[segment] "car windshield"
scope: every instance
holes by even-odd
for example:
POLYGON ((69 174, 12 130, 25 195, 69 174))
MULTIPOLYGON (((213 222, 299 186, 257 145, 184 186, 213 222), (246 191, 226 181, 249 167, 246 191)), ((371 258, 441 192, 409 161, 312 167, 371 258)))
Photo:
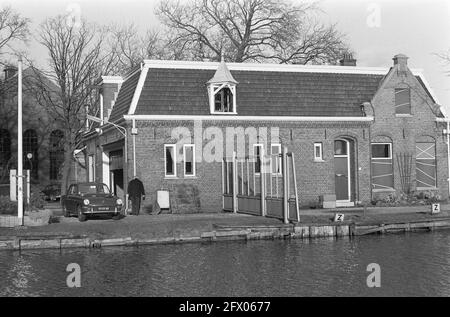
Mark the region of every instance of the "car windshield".
POLYGON ((110 193, 109 190, 107 186, 103 184, 79 184, 78 186, 78 190, 80 194, 108 194, 110 193))

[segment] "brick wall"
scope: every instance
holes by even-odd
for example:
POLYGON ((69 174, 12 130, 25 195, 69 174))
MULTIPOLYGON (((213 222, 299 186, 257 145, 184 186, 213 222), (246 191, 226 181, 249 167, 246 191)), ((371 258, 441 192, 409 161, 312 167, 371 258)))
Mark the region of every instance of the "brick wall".
MULTIPOLYGON (((300 123, 279 123, 279 135, 280 143, 295 154, 298 190, 301 204, 307 206, 317 204, 320 195, 335 193, 334 180, 334 142, 336 138, 344 137, 355 141, 356 164, 354 169, 355 193, 355 200, 368 202, 370 198, 370 177, 369 142, 368 123, 300 123), (323 162, 314 162, 314 142, 323 142, 323 162)), ((177 164, 177 179, 166 179, 164 175, 164 144, 175 144, 179 139, 172 139, 171 134, 176 127, 187 127, 193 136, 194 122, 149 122, 137 121, 138 133, 136 137, 136 150, 137 168, 146 190, 148 198, 145 203, 145 208, 150 211, 153 207, 157 189, 168 189, 174 198, 175 212, 218 212, 222 210, 222 162, 196 162, 196 177, 184 177, 182 161, 177 164)), ((254 127, 258 129, 262 127, 268 127, 268 140, 271 140, 270 128, 274 127, 273 122, 247 122, 237 123, 236 122, 203 122, 202 126, 203 130, 212 126, 217 127, 226 136, 226 127, 254 127)), ((203 147, 210 141, 203 140, 203 147)), ((245 147, 248 154, 248 140, 245 147)), ((223 147, 225 153, 225 143, 223 147)))
MULTIPOLYGON (((403 153, 413 154, 412 171, 411 177, 413 190, 416 190, 415 150, 416 142, 436 142, 437 172, 437 186, 441 195, 445 198, 448 197, 448 184, 447 149, 442 132, 443 126, 435 122, 437 110, 433 102, 414 75, 408 70, 405 72, 399 72, 399 65, 395 65, 389 74, 372 101, 375 113, 376 120, 371 126, 371 136, 372 142, 392 142, 394 170, 394 186, 396 190, 402 190, 399 165, 397 162, 396 155, 403 153), (395 88, 409 88, 411 100, 411 116, 396 116, 395 111, 395 88)), ((373 193, 377 196, 385 196, 387 192, 381 193, 373 193)), ((370 108, 369 112, 374 112, 370 108)))

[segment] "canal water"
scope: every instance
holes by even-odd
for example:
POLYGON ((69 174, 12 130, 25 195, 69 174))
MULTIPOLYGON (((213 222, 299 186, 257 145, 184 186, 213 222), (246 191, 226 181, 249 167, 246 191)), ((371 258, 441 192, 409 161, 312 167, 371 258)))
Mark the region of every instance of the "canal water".
POLYGON ((231 242, 95 249, 89 250, 84 249, 13 252, 0 252, 0 296, 223 296, 450 296, 450 231, 360 237, 353 239, 278 240, 266 241, 231 242), (78 263, 81 268, 81 288, 68 288, 65 280, 69 274, 66 270, 69 263, 78 263), (369 288, 366 281, 369 274, 366 267, 372 263, 380 264, 381 271, 381 288, 369 288))

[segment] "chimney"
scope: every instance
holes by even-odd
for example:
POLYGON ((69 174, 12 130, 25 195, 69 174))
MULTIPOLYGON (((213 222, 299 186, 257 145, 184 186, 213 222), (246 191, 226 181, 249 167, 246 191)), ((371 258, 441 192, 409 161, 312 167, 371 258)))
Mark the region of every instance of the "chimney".
POLYGON ((108 120, 110 114, 113 106, 116 99, 122 83, 123 81, 122 77, 118 76, 102 76, 101 78, 102 80, 100 84, 101 87, 100 92, 100 115, 103 120, 108 120))
POLYGON ((10 65, 6 66, 5 66, 4 70, 5 76, 5 80, 7 80, 14 76, 17 72, 17 67, 10 65))
POLYGON ((394 66, 398 65, 398 71, 399 73, 404 72, 406 72, 408 68, 407 63, 408 58, 406 55, 402 54, 398 54, 393 57, 394 65, 394 66))
POLYGON ((345 53, 343 57, 339 62, 340 62, 340 66, 356 66, 356 59, 354 59, 352 54, 350 53, 345 53))

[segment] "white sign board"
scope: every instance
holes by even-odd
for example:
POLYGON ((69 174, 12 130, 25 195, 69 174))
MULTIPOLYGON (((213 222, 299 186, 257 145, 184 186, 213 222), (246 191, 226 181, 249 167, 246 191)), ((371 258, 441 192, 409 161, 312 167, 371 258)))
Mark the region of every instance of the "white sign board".
POLYGON ((440 213, 440 205, 439 203, 435 203, 431 205, 431 212, 432 214, 436 214, 440 213))
POLYGON ((334 218, 334 222, 343 222, 344 220, 345 215, 344 214, 336 213, 334 218))
POLYGON ((15 169, 11 169, 10 172, 10 200, 13 201, 17 201, 17 172, 15 169))

